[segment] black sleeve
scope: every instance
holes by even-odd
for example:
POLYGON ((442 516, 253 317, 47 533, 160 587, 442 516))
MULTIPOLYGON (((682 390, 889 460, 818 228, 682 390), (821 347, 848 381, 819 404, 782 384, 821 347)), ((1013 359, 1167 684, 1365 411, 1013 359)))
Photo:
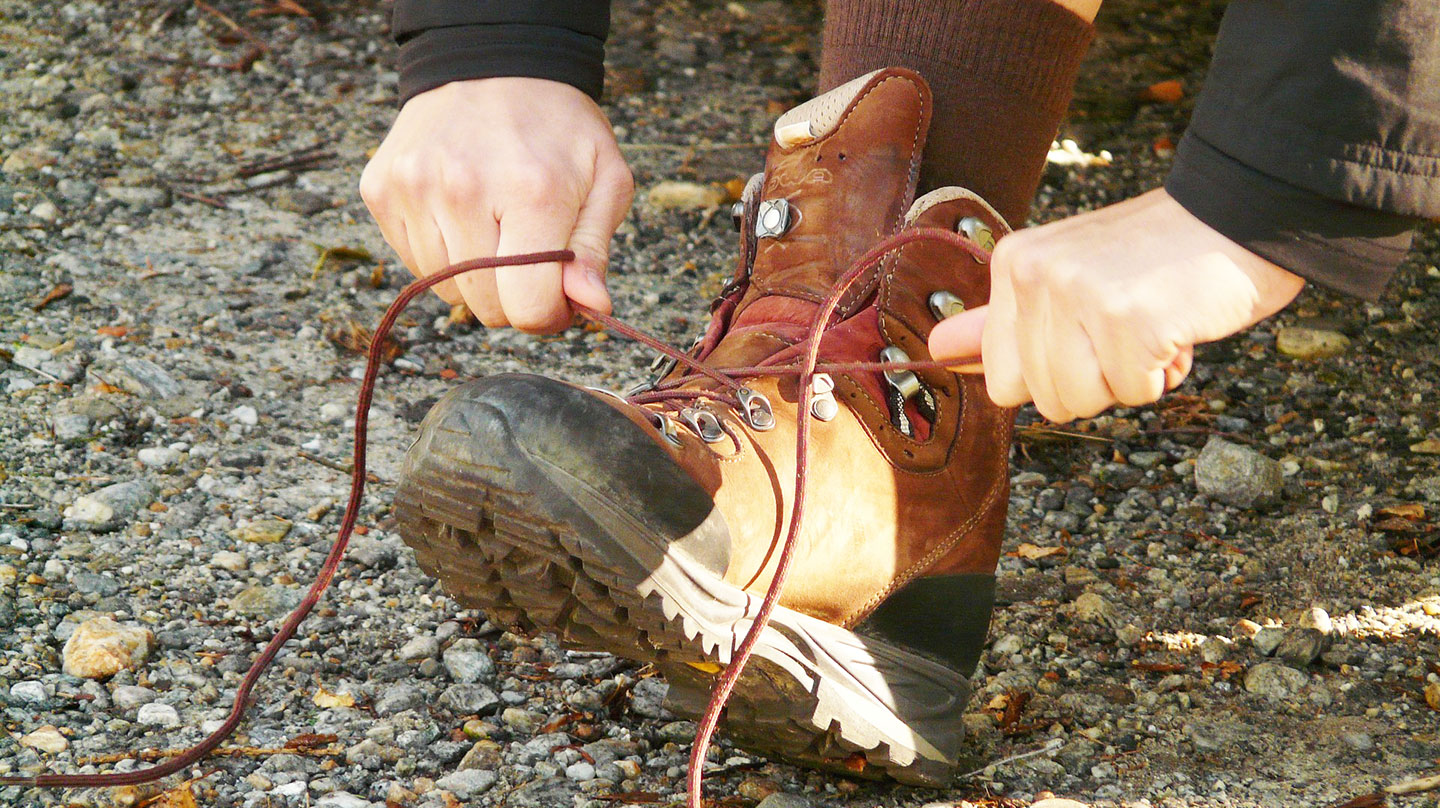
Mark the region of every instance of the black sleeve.
POLYGON ((1188 210, 1226 236, 1274 262, 1321 285, 1364 297, 1376 297, 1411 245, 1414 228, 1425 219, 1440 218, 1440 3, 1435 0, 1233 0, 1225 14, 1209 75, 1165 187, 1188 210))
POLYGON ((567 83, 598 99, 603 88, 604 43, 609 29, 610 0, 396 0, 391 30, 400 46, 400 104, 417 94, 452 81, 503 76, 518 76, 549 79, 567 83))

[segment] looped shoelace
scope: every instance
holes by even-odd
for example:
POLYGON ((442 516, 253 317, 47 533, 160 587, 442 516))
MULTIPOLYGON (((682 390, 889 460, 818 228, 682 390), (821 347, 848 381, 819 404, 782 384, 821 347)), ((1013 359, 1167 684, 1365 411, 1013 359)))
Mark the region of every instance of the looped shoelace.
MULTIPOLYGON (((693 743, 686 786, 688 808, 703 808, 701 786, 706 753, 727 702, 779 600, 801 528, 804 505, 813 382, 815 374, 947 369, 945 361, 818 363, 818 357, 824 332, 845 291, 890 253, 915 241, 950 243, 984 262, 988 253, 958 233, 938 228, 913 228, 886 238, 855 262, 841 275, 809 327, 803 360, 797 365, 714 368, 615 318, 578 304, 571 304, 580 315, 659 352, 734 393, 736 398, 710 391, 663 389, 640 393, 626 399, 633 405, 710 398, 738 408, 740 391, 745 389, 739 379, 761 376, 799 377, 796 442, 796 477, 789 529, 780 551, 776 570, 746 635, 716 682, 693 743)), ((94 774, 43 774, 25 777, 0 775, 0 786, 78 788, 113 787, 148 783, 185 770, 219 747, 241 723, 259 679, 312 610, 334 578, 357 523, 365 487, 368 419, 387 337, 401 313, 424 291, 461 274, 482 269, 574 261, 575 254, 567 249, 464 261, 408 284, 385 311, 372 336, 357 398, 350 494, 337 536, 306 595, 256 658, 238 686, 232 707, 224 722, 206 738, 166 762, 135 771, 94 774)))

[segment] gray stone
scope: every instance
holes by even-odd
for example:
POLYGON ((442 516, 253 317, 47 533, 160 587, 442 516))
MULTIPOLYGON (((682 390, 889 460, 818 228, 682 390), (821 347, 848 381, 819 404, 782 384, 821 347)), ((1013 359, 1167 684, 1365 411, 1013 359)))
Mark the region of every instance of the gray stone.
POLYGON ((34 370, 40 369, 43 364, 51 360, 53 356, 51 351, 31 345, 25 345, 16 349, 11 360, 15 365, 34 370))
POLYGON ((1297 667, 1303 667, 1312 663, 1321 655, 1328 645, 1328 637, 1316 628, 1296 628, 1288 629, 1275 651, 1276 656, 1297 667))
POLYGON ((811 808, 812 804, 809 800, 799 795, 781 792, 777 792, 766 797, 759 802, 755 808, 811 808))
POLYGON ((1218 501, 1238 507, 1247 508, 1261 507, 1275 503, 1281 496, 1283 480, 1280 464, 1274 460, 1249 448, 1234 444, 1217 437, 1211 437, 1199 456, 1195 469, 1196 488, 1202 493, 1218 501))
POLYGON ((150 702, 139 707, 136 714, 136 723, 148 726, 173 727, 180 725, 180 716, 173 706, 159 702, 150 702))
MULTIPOLYGON (((317 808, 371 808, 372 802, 354 794, 344 791, 336 791, 328 794, 318 800, 315 804, 317 808)), ((295 781, 299 784, 304 785, 303 781, 295 781)), ((306 792, 302 787, 300 794, 306 792)))
POLYGON ((121 709, 126 711, 138 708, 154 701, 159 696, 156 692, 148 688, 131 685, 125 685, 116 688, 112 695, 114 704, 121 709))
POLYGON ((1298 693, 1308 682, 1308 677, 1302 672, 1281 663, 1268 662, 1255 665, 1246 672, 1244 680, 1244 688, 1249 692, 1275 700, 1289 699, 1298 693))
POLYGON ((87 416, 71 413, 58 412, 51 416, 51 427, 56 439, 63 442, 85 441, 93 432, 93 421, 87 416))
POLYGON ((529 711, 516 707, 509 707, 502 712, 501 719, 506 725, 520 732, 528 734, 532 733, 539 728, 542 720, 541 716, 529 711))
POLYGON ((450 686, 442 694, 439 701, 440 705, 459 715, 475 715, 493 712, 499 705, 499 698, 490 688, 483 685, 470 683, 463 683, 450 686))
POLYGON ((674 718, 664 706, 664 701, 668 693, 669 685, 659 678, 653 677, 639 680, 632 688, 630 708, 632 712, 641 717, 666 720, 674 718))
POLYGON ((107 374, 107 381, 137 396, 160 399, 166 399, 181 396, 184 392, 183 386, 162 368, 149 360, 133 358, 126 360, 107 374))
POLYGON ((442 661, 447 671, 457 683, 471 683, 493 678, 496 670, 494 662, 484 650, 478 641, 471 639, 462 639, 457 641, 442 654, 442 661))
POLYGON ((490 789, 496 781, 497 775, 493 772, 481 769, 463 769, 436 780, 436 787, 449 792, 456 798, 463 801, 468 800, 490 789))
POLYGON ((104 597, 115 595, 122 589, 120 583, 111 576, 85 571, 81 571, 71 576, 71 585, 79 592, 86 594, 94 594, 104 597))
POLYGON ((393 568, 396 564, 398 559, 398 549, 390 544, 372 539, 361 539, 352 543, 346 553, 347 560, 366 568, 379 571, 393 568))
POLYGON ((1285 629, 1278 627, 1268 626, 1262 628, 1252 637, 1251 641, 1257 652, 1264 656, 1273 656, 1286 635, 1285 629))
POLYGON ((1374 748, 1374 742, 1371 735, 1361 732, 1347 732, 1340 735, 1341 740, 1348 746, 1357 751, 1368 751, 1374 748))
POLYGON ((154 484, 147 480, 140 479, 110 485, 76 499, 64 512, 65 519, 77 528, 84 528, 99 532, 112 529, 126 522, 140 509, 150 504, 157 493, 154 484))
POLYGON ((230 608, 241 615, 271 618, 283 616, 300 603, 301 595, 297 589, 283 586, 252 586, 235 595, 230 601, 230 608))
POLYGON ((582 760, 566 767, 565 772, 566 777, 577 782, 584 782, 594 779, 596 775, 596 770, 594 765, 588 762, 582 760))
POLYGON ((104 189, 106 196, 128 207, 144 208, 156 208, 168 206, 171 202, 171 194, 168 189, 161 187, 135 187, 113 186, 104 189))
POLYGON ((183 457, 182 453, 169 447, 148 447, 138 450, 137 457, 141 463, 147 467, 165 469, 177 466, 183 457))
POLYGON ((511 808, 554 808, 571 805, 579 789, 578 784, 564 777, 553 777, 534 781, 510 793, 507 803, 511 808))
POLYGON ((434 657, 439 651, 439 642, 431 635, 420 635, 414 637, 400 648, 397 653, 398 658, 404 661, 414 661, 434 657))
POLYGON ((20 681, 11 686, 9 690, 9 697, 11 701, 22 704, 30 704, 35 705, 42 704, 48 700, 48 695, 43 684, 38 681, 20 681))
POLYGON ((416 686, 407 684, 398 684, 387 688, 375 702, 374 707, 377 714, 384 716, 392 715, 408 710, 416 710, 423 709, 426 704, 426 697, 424 692, 416 686))

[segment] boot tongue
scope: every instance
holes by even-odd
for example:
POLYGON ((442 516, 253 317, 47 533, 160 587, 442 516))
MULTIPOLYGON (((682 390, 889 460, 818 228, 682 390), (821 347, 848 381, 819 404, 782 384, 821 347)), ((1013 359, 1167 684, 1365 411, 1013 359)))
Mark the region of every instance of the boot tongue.
MULTIPOLYGON (((930 119, 931 102, 928 87, 915 72, 894 67, 863 76, 790 110, 777 121, 754 222, 746 222, 760 234, 749 289, 737 308, 729 333, 711 356, 718 365, 753 364, 804 335, 819 303, 829 294, 840 274, 876 243, 899 229, 912 199, 930 119)), ((867 294, 864 281, 855 284, 852 300, 867 294)))

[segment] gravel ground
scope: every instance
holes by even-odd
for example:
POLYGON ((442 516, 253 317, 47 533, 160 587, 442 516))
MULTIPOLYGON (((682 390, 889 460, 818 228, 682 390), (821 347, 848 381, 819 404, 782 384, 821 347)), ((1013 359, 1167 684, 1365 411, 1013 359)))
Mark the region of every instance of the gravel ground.
MULTIPOLYGON (((0 698, 0 773, 97 770, 125 750, 186 747, 225 713, 242 671, 317 570, 343 508, 359 339, 406 279, 370 223, 355 190, 360 168, 392 118, 396 76, 380 3, 298 0, 314 17, 287 16, 284 1, 0 3, 0 698)), ((726 806, 1026 805, 1051 793, 1101 806, 1326 806, 1440 767, 1440 418, 1439 414, 1440 244, 1429 234, 1376 305, 1309 292, 1279 319, 1203 350, 1191 380, 1156 408, 1116 412, 1057 432, 1023 413, 999 605, 970 716, 976 766, 1039 749, 1041 754, 992 766, 945 794, 846 780, 758 759, 721 743, 710 784, 726 806)), ((375 402, 365 528, 332 590, 269 675, 230 755, 206 761, 192 790, 201 804, 228 806, 604 806, 677 801, 692 727, 663 712, 663 682, 624 660, 561 650, 550 637, 518 637, 447 601, 395 536, 389 506, 398 462, 416 421, 454 379, 523 368, 620 388, 643 375, 649 356, 600 332, 545 339, 452 324, 438 299, 409 313, 375 402)), ((643 191, 664 180, 723 184, 759 169, 771 119, 807 94, 818 50, 818 7, 798 2, 681 3, 640 0, 617 12, 608 108, 643 191)), ((1119 199, 1159 183, 1191 103, 1142 100, 1143 88, 1169 78, 1197 88, 1220 6, 1112 0, 1065 132, 1085 151, 1114 155, 1109 166, 1052 165, 1041 196, 1040 221, 1119 199)), ((613 285, 618 313, 673 342, 689 342, 732 259, 730 225, 713 198, 697 210, 661 209, 643 198, 617 238, 613 285)), ((138 804, 155 790, 72 793, 0 789, 6 805, 138 804)), ((1434 793, 1391 798, 1391 805, 1436 806, 1434 793)))

